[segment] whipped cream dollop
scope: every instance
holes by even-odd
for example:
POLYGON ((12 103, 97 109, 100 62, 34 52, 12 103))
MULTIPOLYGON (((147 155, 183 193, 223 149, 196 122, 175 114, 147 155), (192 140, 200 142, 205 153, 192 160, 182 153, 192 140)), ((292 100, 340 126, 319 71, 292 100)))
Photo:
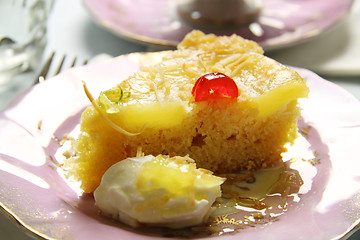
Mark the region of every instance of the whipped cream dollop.
POLYGON ((108 169, 103 176, 101 183, 94 193, 96 204, 100 209, 104 215, 108 215, 134 227, 143 225, 162 226, 172 228, 181 228, 200 224, 206 221, 211 211, 211 207, 217 197, 221 197, 221 190, 220 185, 227 179, 219 177, 213 175, 211 171, 196 168, 195 162, 190 157, 171 157, 163 155, 159 155, 155 157, 151 155, 140 157, 128 158, 115 164, 108 169))

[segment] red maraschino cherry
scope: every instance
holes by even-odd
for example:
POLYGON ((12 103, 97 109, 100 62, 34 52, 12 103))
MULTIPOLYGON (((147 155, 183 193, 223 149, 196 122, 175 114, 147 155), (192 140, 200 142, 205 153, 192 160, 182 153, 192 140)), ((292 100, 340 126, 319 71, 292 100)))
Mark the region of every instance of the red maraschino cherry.
POLYGON ((233 79, 221 73, 209 73, 199 78, 196 82, 192 90, 192 94, 195 98, 195 102, 212 100, 225 99, 223 98, 231 99, 235 99, 239 96, 239 91, 237 86, 233 79))

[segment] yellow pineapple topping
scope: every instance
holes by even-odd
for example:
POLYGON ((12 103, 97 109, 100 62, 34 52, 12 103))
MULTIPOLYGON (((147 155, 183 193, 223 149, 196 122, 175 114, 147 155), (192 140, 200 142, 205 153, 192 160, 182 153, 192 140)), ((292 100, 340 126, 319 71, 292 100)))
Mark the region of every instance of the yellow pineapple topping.
POLYGON ((179 46, 179 50, 168 54, 163 61, 153 66, 142 69, 113 89, 103 92, 99 97, 98 101, 100 105, 118 125, 129 131, 139 131, 143 126, 165 128, 180 124, 193 102, 191 91, 197 79, 207 73, 220 72, 225 74, 235 81, 240 91, 239 102, 258 110, 260 116, 265 116, 272 113, 293 100, 307 95, 308 89, 303 79, 294 71, 261 54, 263 50, 254 42, 245 40, 237 36, 225 37, 217 37, 213 35, 206 35, 198 31, 194 31, 187 36, 179 46))
MULTIPOLYGON (((226 180, 212 175, 212 172, 204 169, 197 169, 193 160, 186 157, 179 157, 177 156, 170 158, 166 156, 159 155, 151 161, 143 163, 142 168, 139 174, 140 177, 137 183, 138 190, 145 193, 161 188, 166 190, 170 196, 180 196, 185 195, 192 190, 195 185, 201 187, 201 188, 206 187, 218 186, 226 180)), ((203 196, 199 195, 194 195, 194 200, 201 200, 203 196)))

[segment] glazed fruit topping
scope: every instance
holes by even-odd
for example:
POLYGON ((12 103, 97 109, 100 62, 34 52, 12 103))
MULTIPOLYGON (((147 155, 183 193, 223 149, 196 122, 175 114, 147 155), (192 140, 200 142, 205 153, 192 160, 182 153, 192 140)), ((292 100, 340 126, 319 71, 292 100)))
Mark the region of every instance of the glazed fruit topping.
POLYGON ((209 73, 199 78, 196 82, 192 90, 192 94, 195 98, 195 102, 204 101, 224 99, 224 98, 231 99, 235 99, 239 96, 239 91, 237 86, 233 79, 221 73, 209 73))

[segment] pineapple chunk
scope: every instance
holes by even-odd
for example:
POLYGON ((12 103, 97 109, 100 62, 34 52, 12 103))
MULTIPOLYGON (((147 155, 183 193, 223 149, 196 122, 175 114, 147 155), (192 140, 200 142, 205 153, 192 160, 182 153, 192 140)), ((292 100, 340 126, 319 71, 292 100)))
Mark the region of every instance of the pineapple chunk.
POLYGON ((305 84, 300 83, 292 83, 292 84, 281 86, 263 94, 263 95, 256 98, 253 101, 259 111, 259 117, 265 117, 276 111, 282 109, 280 108, 286 107, 289 102, 295 101, 299 98, 306 96, 308 92, 308 89, 305 84))
POLYGON ((305 81, 297 72, 265 56, 255 53, 246 53, 241 56, 242 62, 241 64, 230 68, 231 71, 229 75, 233 77, 243 94, 252 104, 254 108, 258 109, 259 117, 265 117, 287 106, 287 104, 300 98, 307 96, 309 91, 305 81), (238 70, 239 66, 242 67, 238 70))
POLYGON ((149 128, 170 128, 175 126, 181 123, 185 117, 187 112, 187 108, 185 102, 178 102, 172 102, 158 103, 160 102, 141 104, 134 104, 120 107, 119 112, 110 116, 119 126, 125 126, 130 131, 138 131, 144 127, 149 128))

